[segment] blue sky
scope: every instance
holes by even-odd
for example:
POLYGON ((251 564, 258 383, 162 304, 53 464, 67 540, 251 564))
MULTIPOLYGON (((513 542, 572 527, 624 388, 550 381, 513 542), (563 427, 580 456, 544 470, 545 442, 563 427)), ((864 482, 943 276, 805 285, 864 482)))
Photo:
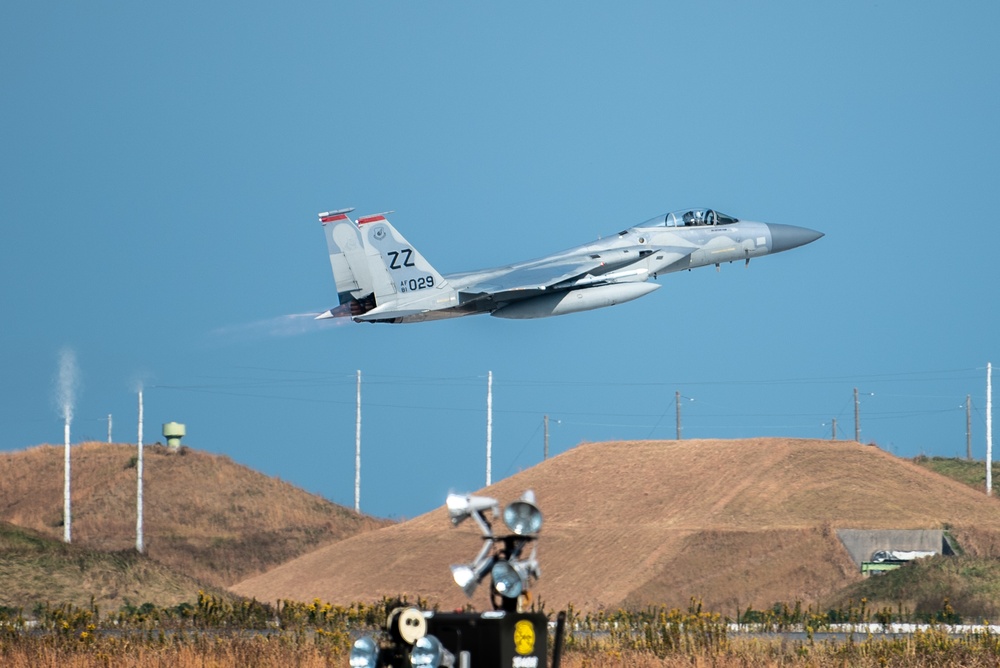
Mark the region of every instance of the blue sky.
POLYGON ((996 154, 1000 153, 1000 47, 995 38, 1000 8, 995 2, 769 3, 301 3, 281 8, 261 3, 175 3, 156 7, 98 2, 82 4, 8 3, 0 9, 0 277, 0 447, 8 451, 63 439, 55 388, 61 349, 74 351, 79 369, 72 440, 106 438, 106 414, 113 413, 115 441, 135 440, 136 386, 146 387, 146 441, 156 440, 162 422, 183 421, 191 444, 353 506, 356 369, 363 371, 363 511, 408 518, 440 505, 448 491, 477 490, 485 480, 486 375, 494 372, 494 480, 541 461, 543 415, 549 414, 552 455, 588 440, 674 438, 674 391, 682 392, 685 438, 828 437, 836 417, 842 438, 853 438, 853 387, 861 391, 862 438, 901 456, 965 454, 965 396, 972 395, 974 455, 985 455, 985 365, 998 362, 996 154), (508 321, 483 316, 416 325, 329 324, 301 316, 335 306, 335 292, 317 211, 348 206, 362 214, 393 210, 392 222, 443 273, 491 266, 565 249, 683 206, 710 206, 738 217, 810 227, 827 235, 814 244, 776 257, 661 277, 662 290, 624 306, 544 320, 508 321))

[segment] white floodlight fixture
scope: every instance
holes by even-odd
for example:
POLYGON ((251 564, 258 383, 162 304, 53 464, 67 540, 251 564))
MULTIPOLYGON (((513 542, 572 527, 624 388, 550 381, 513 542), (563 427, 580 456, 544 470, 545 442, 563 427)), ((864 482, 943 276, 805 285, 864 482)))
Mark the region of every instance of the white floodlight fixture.
POLYGON ((499 501, 490 497, 469 495, 449 494, 446 503, 452 524, 456 526, 469 516, 473 517, 479 526, 485 538, 492 538, 493 534, 491 527, 483 514, 490 509, 496 515, 499 511, 499 501))
POLYGON ((497 561, 491 570, 493 591, 504 597, 513 599, 518 597, 528 588, 530 578, 539 579, 540 571, 534 548, 528 560, 517 560, 513 559, 497 561))
POLYGON ((503 519, 508 528, 515 534, 521 536, 534 535, 540 531, 542 524, 542 515, 535 502, 535 496, 533 490, 526 490, 520 499, 507 505, 503 512, 503 519))
POLYGON ((510 562, 501 560, 496 562, 491 570, 492 586, 495 592, 504 597, 513 599, 519 597, 525 588, 525 582, 521 575, 510 562))
POLYGON ((379 648, 374 639, 369 636, 364 636, 357 639, 354 643, 350 653, 350 661, 349 665, 353 668, 377 668, 379 648))
POLYGON ((491 554, 492 540, 486 540, 475 560, 470 564, 453 565, 450 567, 454 580, 463 590, 467 596, 471 597, 479 583, 492 568, 496 559, 495 555, 491 554))
POLYGON ((454 656, 434 635, 426 635, 416 641, 410 655, 410 663, 414 668, 426 666, 432 668, 454 668, 454 656))

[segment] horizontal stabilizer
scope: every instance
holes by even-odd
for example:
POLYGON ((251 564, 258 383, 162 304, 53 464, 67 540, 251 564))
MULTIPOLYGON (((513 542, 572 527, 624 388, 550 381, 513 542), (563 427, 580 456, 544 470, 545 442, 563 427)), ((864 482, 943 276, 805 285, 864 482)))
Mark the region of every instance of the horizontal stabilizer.
POLYGON ((378 308, 353 318, 357 321, 375 321, 400 318, 423 314, 428 312, 428 309, 404 309, 392 308, 390 303, 390 308, 384 308, 380 312, 378 308))

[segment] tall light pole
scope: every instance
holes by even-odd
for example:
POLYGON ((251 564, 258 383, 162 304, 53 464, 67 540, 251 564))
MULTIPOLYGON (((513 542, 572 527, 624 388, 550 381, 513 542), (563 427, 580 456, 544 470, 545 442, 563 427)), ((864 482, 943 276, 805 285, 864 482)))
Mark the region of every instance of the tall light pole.
MULTIPOLYGON (((859 392, 856 386, 853 391, 854 399, 854 410, 855 432, 855 441, 861 442, 860 433, 861 435, 860 420, 860 409, 859 392)), ((866 392, 864 396, 874 396, 875 392, 866 392)))
POLYGON ((681 396, 679 391, 675 391, 676 417, 676 440, 682 440, 681 414, 681 396))
POLYGON ((137 552, 142 553, 144 549, 143 534, 143 424, 144 417, 143 414, 143 393, 141 389, 138 392, 138 422, 137 445, 137 508, 136 531, 136 546, 137 552))
POLYGON ((987 495, 992 495, 992 385, 991 380, 992 370, 991 363, 987 364, 987 372, 986 399, 987 403, 986 408, 986 443, 987 447, 986 478, 987 495))
POLYGON ((70 426, 73 418, 77 369, 75 355, 72 350, 67 348, 62 350, 60 354, 60 364, 58 386, 58 396, 61 406, 64 419, 64 507, 63 511, 64 529, 64 541, 70 544, 72 519, 71 504, 71 459, 70 426))
POLYGON ((357 377, 356 408, 356 438, 355 461, 355 490, 354 488, 355 511, 360 513, 360 479, 361 457, 361 370, 357 370, 357 377))
POLYGON ((491 470, 492 448, 492 371, 488 371, 487 411, 487 431, 486 454, 486 486, 491 485, 491 470))
POLYGON ((546 414, 543 419, 544 431, 543 461, 547 460, 548 456, 549 448, 549 416, 546 414))
POLYGON ((859 409, 858 389, 855 387, 853 391, 854 401, 854 411, 855 433, 855 441, 860 443, 860 432, 859 409))
POLYGON ((966 456, 967 460, 972 460, 971 445, 971 396, 967 395, 965 404, 966 412, 966 438, 967 452, 966 456))
POLYGON ((64 542, 71 543, 71 474, 70 443, 70 419, 67 414, 64 424, 64 514, 64 542))

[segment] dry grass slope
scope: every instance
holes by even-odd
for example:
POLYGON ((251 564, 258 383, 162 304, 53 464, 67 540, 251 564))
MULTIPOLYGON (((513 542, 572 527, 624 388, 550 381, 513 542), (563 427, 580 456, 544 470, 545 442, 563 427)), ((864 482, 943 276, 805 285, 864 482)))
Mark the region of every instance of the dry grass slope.
POLYGON ((64 543, 31 530, 0 522, 0 607, 20 608, 29 614, 35 605, 46 603, 57 605, 68 603, 86 609, 93 601, 101 610, 114 611, 127 603, 137 606, 154 601, 162 607, 174 606, 194 599, 201 584, 131 550, 116 552, 102 552, 64 543))
MULTIPOLYGON (((176 454, 161 446, 147 446, 144 456, 144 536, 149 557, 208 584, 225 586, 254 575, 324 545, 389 524, 383 520, 365 517, 275 478, 262 475, 223 457, 185 448, 176 454)), ((136 470, 134 446, 86 442, 72 447, 72 544, 103 551, 129 550, 135 547, 136 470)), ((62 538, 63 447, 43 445, 17 452, 0 453, 0 519, 54 538, 62 538)))
MULTIPOLYGON (((701 597, 707 608, 734 614, 736 607, 767 606, 779 600, 815 602, 861 577, 836 537, 836 528, 905 529, 950 527, 961 542, 966 535, 972 552, 996 553, 1000 531, 999 503, 968 487, 874 448, 851 442, 784 439, 615 442, 585 444, 481 491, 506 503, 528 488, 535 489, 545 517, 539 551, 544 576, 534 590, 551 610, 569 603, 587 609, 660 604, 686 606, 691 595, 701 597)), ((426 596, 449 608, 468 602, 451 580, 448 565, 472 559, 481 542, 473 526, 451 528, 443 507, 405 523, 358 536, 318 550, 232 587, 233 592, 263 600, 320 598, 341 603, 403 594, 426 596)), ((480 610, 490 607, 484 586, 470 601, 480 610)))

